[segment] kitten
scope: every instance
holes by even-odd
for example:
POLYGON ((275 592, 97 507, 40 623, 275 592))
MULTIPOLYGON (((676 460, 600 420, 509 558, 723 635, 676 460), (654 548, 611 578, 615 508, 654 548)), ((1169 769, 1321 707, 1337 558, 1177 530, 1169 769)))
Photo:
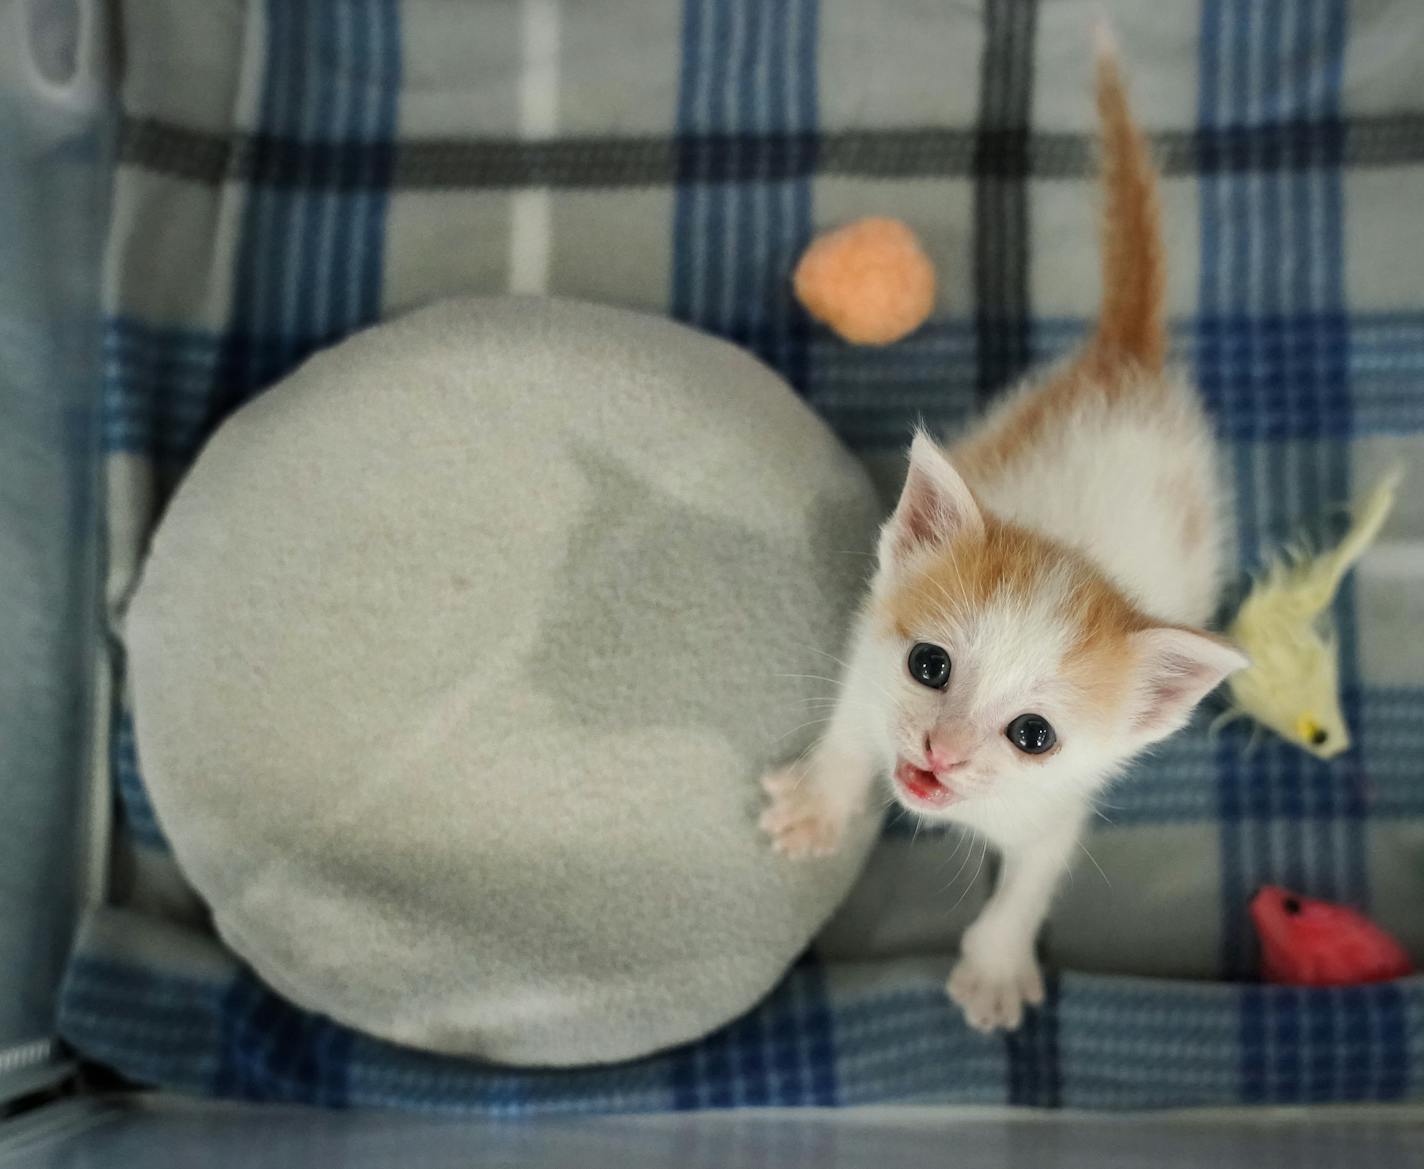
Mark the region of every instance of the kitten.
POLYGON ((1164 267, 1156 177, 1142 134, 1132 119, 1111 43, 1105 39, 1098 54, 1096 90, 1105 198, 1102 305, 1095 333, 1072 359, 1021 386, 947 454, 922 432, 914 437, 903 494, 879 537, 878 566, 856 627, 834 718, 810 755, 763 780, 771 801, 760 822, 778 850, 794 858, 830 853, 879 774, 890 772, 897 801, 925 818, 965 825, 986 837, 1003 855, 998 886, 965 937, 946 990, 976 1029, 1014 1028, 1045 993, 1033 946, 1059 880, 1072 856, 1095 794, 1139 752, 1184 725, 1198 701, 1247 660, 1236 648, 1197 628, 1212 612, 1218 585, 1222 520, 1209 424, 1190 385, 1166 367, 1164 267))

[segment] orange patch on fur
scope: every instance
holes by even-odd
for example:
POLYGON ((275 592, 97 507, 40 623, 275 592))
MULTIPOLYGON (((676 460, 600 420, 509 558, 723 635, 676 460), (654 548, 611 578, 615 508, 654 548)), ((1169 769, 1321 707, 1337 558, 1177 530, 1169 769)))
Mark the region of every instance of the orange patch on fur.
POLYGON ((1207 504, 1189 494, 1183 501, 1183 540, 1184 550, 1188 553, 1194 553, 1200 550, 1206 540, 1209 524, 1209 518, 1207 504))
POLYGON ((1161 372, 1168 350, 1165 314, 1166 267, 1157 176, 1145 138, 1130 111, 1125 86, 1114 55, 1108 51, 1098 54, 1096 95, 1102 146, 1102 180, 1105 197, 1102 258, 1103 298, 1094 346, 1132 358, 1148 371, 1161 372))
POLYGON ((1061 665, 1065 676, 1097 708, 1114 709, 1128 691, 1133 663, 1128 636, 1154 624, 1082 555, 1050 538, 986 514, 984 534, 954 538, 932 554, 886 598, 880 614, 888 630, 905 641, 920 636, 940 622, 962 620, 998 600, 1029 600, 1066 574, 1071 583, 1062 600, 1061 618, 1072 630, 1070 646, 1061 665))
POLYGON ((1133 633, 1150 627, 1154 624, 1098 573, 1080 580, 1075 591, 1073 611, 1068 615, 1075 627, 1075 637, 1063 661, 1063 672, 1078 690, 1087 695, 1093 709, 1115 709, 1128 692, 1132 678, 1134 656, 1128 638, 1133 633))
POLYGON ((998 472, 1060 433, 1065 435, 1083 413, 1097 408, 1107 411, 1132 401, 1149 402, 1160 395, 1164 386, 1160 378, 1150 376, 1115 354, 1089 347, 1071 362, 1047 374, 1043 381, 1030 387, 991 418, 979 431, 953 448, 952 461, 970 483, 998 472))
POLYGON ((1165 296, 1166 270, 1157 175, 1144 136, 1132 117, 1123 80, 1111 51, 1103 51, 1098 59, 1097 104, 1101 135, 1101 175, 1104 198, 1101 266, 1103 290, 1098 324, 1092 338, 1079 354, 995 415, 977 436, 955 449, 954 462, 971 481, 1001 469, 1064 427, 1084 405, 1114 406, 1124 401, 1150 401, 1160 393, 1168 345, 1165 296))
POLYGON ((1160 487, 1164 501, 1180 518, 1183 551, 1187 554, 1194 554, 1202 550, 1210 531, 1212 516, 1211 505, 1198 489, 1197 481, 1190 473, 1184 471, 1176 474, 1163 481, 1160 487))
POLYGON ((961 535, 936 548, 911 577, 891 593, 884 609, 892 628, 903 638, 933 622, 980 609, 996 596, 1030 596, 1038 580, 1060 550, 1052 542, 1018 526, 1001 521, 985 513, 983 532, 961 535))

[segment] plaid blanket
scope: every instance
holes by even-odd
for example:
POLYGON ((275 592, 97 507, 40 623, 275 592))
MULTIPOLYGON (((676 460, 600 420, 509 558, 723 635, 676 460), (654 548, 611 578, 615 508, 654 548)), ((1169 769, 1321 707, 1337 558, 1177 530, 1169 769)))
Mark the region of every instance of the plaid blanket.
MULTIPOLYGON (((201 443, 226 414, 318 348, 387 313, 452 291, 548 291, 661 310, 746 345, 783 373, 888 480, 912 419, 959 424, 1029 364, 1068 347, 1094 312, 1096 260, 1087 5, 1008 0, 928 6, 904 0, 731 0, 441 3, 436 0, 274 0, 218 5, 125 0, 123 111, 109 257, 104 429, 108 470, 108 599, 118 614, 158 509, 201 443), (788 296, 787 273, 815 230, 867 213, 898 215, 916 228, 939 267, 941 293, 932 323, 889 350, 852 350, 811 325, 788 296)), ((63 991, 61 1031, 79 1050, 139 1080, 200 1093, 327 1104, 505 1112, 920 1101, 1135 1107, 1424 1097, 1424 979, 1333 991, 1253 986, 1255 956, 1244 904, 1262 882, 1365 907, 1424 959, 1424 658, 1408 635, 1424 618, 1424 496, 1407 490, 1385 539, 1344 588, 1337 611, 1345 705, 1358 745, 1331 766, 1240 729, 1182 734, 1116 789, 1082 866, 1060 900, 1044 944, 1055 969, 1048 1003, 1018 1034, 990 1039, 969 1033, 941 991, 954 941, 987 890, 982 853, 892 821, 861 885, 817 947, 760 1009, 701 1043, 627 1066, 550 1074, 492 1068, 392 1048, 284 1004, 214 942, 147 805, 126 709, 121 640, 114 638, 109 771, 117 794, 112 895, 87 921, 63 991)), ((1239 506, 1235 557, 1243 574, 1286 537, 1334 537, 1346 502, 1401 456, 1424 475, 1424 237, 1415 221, 1424 195, 1424 9, 1405 0, 1122 0, 1109 6, 1166 178, 1174 336, 1221 428, 1239 506)))

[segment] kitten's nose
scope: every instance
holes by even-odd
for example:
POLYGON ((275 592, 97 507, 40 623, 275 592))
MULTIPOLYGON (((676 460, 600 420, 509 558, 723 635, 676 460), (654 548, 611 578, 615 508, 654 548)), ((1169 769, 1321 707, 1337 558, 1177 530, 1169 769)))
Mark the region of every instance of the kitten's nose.
POLYGON ((933 772, 949 772, 961 767, 969 762, 969 752, 961 745, 948 743, 933 736, 926 736, 924 745, 927 764, 933 772))

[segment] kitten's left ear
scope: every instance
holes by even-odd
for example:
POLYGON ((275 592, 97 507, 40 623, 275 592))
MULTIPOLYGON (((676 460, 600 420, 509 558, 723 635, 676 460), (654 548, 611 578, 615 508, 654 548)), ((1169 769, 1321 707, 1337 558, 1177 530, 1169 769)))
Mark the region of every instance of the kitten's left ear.
POLYGON ((1134 709, 1131 714, 1133 731, 1144 745, 1165 737, 1186 723, 1197 703, 1230 674, 1249 665, 1249 659, 1231 644, 1207 633, 1180 627, 1158 627, 1132 634, 1129 639, 1137 659, 1134 709))
POLYGON ((920 430, 915 435, 910 451, 906 480, 896 509, 881 531, 879 557, 882 569, 896 566, 918 550, 945 543, 963 533, 984 531, 983 517, 971 491, 940 448, 924 431, 920 430))

